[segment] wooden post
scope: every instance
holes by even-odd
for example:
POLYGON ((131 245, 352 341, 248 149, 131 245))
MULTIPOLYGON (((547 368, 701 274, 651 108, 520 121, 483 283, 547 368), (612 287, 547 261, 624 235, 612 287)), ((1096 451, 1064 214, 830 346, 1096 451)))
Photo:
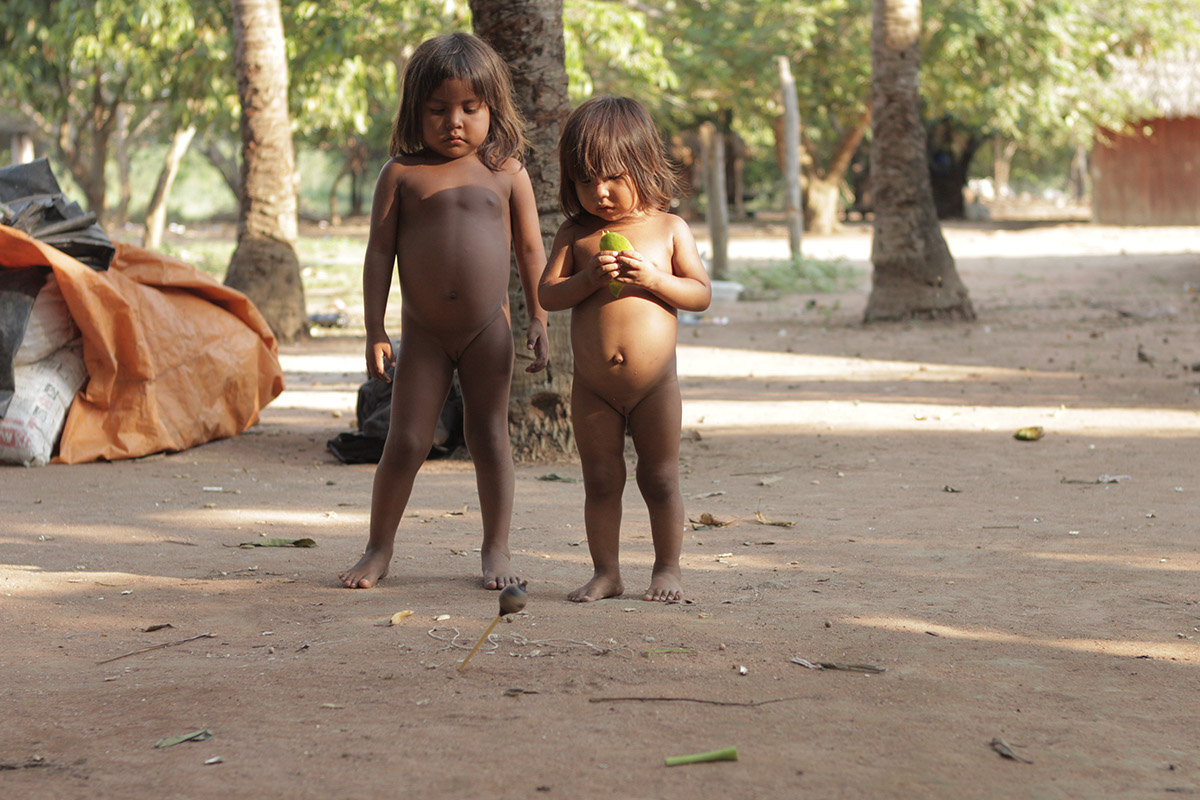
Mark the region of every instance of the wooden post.
POLYGON ((22 131, 12 132, 11 139, 12 161, 13 165, 27 163, 34 160, 34 153, 33 140, 31 135, 22 131))
POLYGON ((800 121, 796 88, 788 59, 780 55, 778 62, 784 111, 783 173, 786 220, 790 250, 793 259, 799 259, 801 255, 803 220, 799 174, 800 121))
POLYGON ((711 278, 718 280, 728 280, 728 270, 729 218, 725 176, 724 138, 712 122, 705 122, 700 127, 705 175, 706 215, 712 247, 711 278))

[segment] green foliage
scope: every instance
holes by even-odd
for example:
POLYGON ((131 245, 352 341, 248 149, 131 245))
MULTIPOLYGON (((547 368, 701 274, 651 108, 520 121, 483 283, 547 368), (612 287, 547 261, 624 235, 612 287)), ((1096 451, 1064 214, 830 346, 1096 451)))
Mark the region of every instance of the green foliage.
POLYGON ((569 89, 572 101, 579 102, 597 93, 635 96, 644 101, 650 101, 677 87, 678 81, 671 65, 665 56, 662 41, 653 33, 646 12, 606 0, 566 0, 564 7, 564 33, 569 89))
POLYGON ((398 104, 399 74, 409 54, 423 40, 436 34, 469 29, 469 8, 466 0, 345 0, 282 0, 282 10, 288 45, 293 127, 299 137, 316 145, 339 147, 350 138, 371 135, 376 146, 386 147, 389 122, 398 104))
MULTIPOLYGON (((564 29, 571 97, 576 102, 594 93, 629 94, 646 102, 667 130, 691 128, 703 119, 727 118, 753 149, 757 162, 748 173, 769 186, 773 171, 774 123, 779 114, 777 56, 787 56, 797 82, 809 167, 819 174, 844 132, 857 124, 870 99, 870 0, 564 0, 564 29)), ((221 140, 236 152, 238 110, 229 0, 6 0, 0 4, 0 104, 31 115, 81 184, 88 160, 105 159, 117 103, 132 111, 129 128, 141 150, 166 141, 178 124, 197 123, 201 140, 221 140)), ((1031 147, 1061 147, 1091 138, 1094 124, 1112 124, 1128 107, 1101 86, 1115 56, 1150 57, 1197 36, 1200 0, 976 0, 925 0, 922 90, 928 118, 949 117, 980 135, 1002 135, 1031 147)), ((366 152, 371 175, 384 151, 397 99, 399 72, 415 45, 432 34, 471 28, 468 0, 280 0, 289 55, 292 123, 299 146, 329 151, 333 166, 349 151, 366 152)))
POLYGON ((233 237, 219 238, 208 238, 201 236, 194 236, 177 243, 169 238, 165 238, 159 249, 162 253, 192 265, 209 275, 219 280, 223 279, 237 242, 233 237))
POLYGON ((950 116, 969 129, 1041 146, 1089 141, 1096 125, 1118 123, 1121 110, 1103 88, 1116 55, 1146 55, 1167 51, 1195 36, 1200 15, 1200 1, 1119 3, 1094 0, 979 0, 970 4, 940 0, 927 4, 922 60, 922 90, 929 116, 950 116))
POLYGON ((764 299, 787 295, 806 293, 831 293, 852 287, 859 277, 850 262, 843 258, 828 260, 804 257, 787 260, 767 262, 763 264, 745 264, 735 267, 734 276, 745 287, 744 296, 754 299, 764 299))

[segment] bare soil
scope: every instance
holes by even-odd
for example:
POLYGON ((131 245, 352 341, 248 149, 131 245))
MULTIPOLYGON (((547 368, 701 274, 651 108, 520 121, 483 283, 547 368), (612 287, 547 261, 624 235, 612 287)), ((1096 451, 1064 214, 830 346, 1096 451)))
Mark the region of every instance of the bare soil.
MULTIPOLYGON (((339 464, 324 443, 352 425, 363 350, 355 328, 282 349, 289 387, 247 434, 180 453, 124 462, 0 470, 0 697, 0 795, 6 798, 489 797, 1140 798, 1200 794, 1197 710, 1200 699, 1200 471, 1200 229, 1135 230, 1052 223, 947 227, 947 236, 979 316, 974 323, 859 324, 868 289, 869 230, 805 239, 808 253, 850 258, 860 282, 846 293, 721 303, 679 335, 684 394, 683 485, 689 518, 684 557, 686 603, 642 603, 652 555, 645 509, 631 484, 623 534, 628 596, 583 606, 564 599, 589 576, 578 463, 520 464, 512 541, 516 563, 530 580, 527 610, 502 622, 463 672, 455 668, 498 612, 496 594, 479 589, 479 512, 470 462, 430 461, 419 477, 390 576, 374 591, 344 590, 335 579, 364 546, 373 466, 339 464), (737 746, 739 761, 665 767, 664 757, 737 746), (314 548, 238 547, 270 537, 314 539, 314 548), (156 748, 161 739, 202 730, 212 738, 156 748), (1014 431, 1041 425, 1044 438, 1021 442, 1014 431)), ((781 255, 781 232, 758 229, 734 237, 741 258, 781 255)))

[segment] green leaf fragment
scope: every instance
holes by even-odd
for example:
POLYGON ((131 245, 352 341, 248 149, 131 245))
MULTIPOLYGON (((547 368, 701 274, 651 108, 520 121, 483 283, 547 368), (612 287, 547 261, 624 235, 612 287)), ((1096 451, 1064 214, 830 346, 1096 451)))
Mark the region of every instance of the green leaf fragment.
POLYGON ((188 741, 204 741, 213 738, 213 732, 209 729, 202 729, 193 732, 172 737, 162 738, 155 744, 155 748, 161 749, 173 746, 188 741))
POLYGON ((673 766, 705 762, 724 761, 738 761, 738 752, 735 745, 721 749, 702 753, 669 757, 665 759, 666 766, 673 766))
POLYGON ((644 651, 642 655, 648 658, 652 655, 657 654, 689 654, 693 655, 698 654, 698 651, 692 648, 678 647, 664 647, 662 648, 655 648, 644 651))

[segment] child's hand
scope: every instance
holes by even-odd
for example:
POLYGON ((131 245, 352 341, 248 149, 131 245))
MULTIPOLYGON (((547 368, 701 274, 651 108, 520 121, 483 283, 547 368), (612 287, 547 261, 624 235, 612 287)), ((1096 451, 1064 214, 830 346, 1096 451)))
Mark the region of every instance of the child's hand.
POLYGON ((533 352, 533 363, 526 367, 526 373, 535 373, 547 368, 549 360, 548 338, 545 325, 539 320, 531 320, 527 330, 527 348, 533 352))
POLYGON ((623 285, 636 286, 651 292, 663 273, 656 268, 638 252, 633 250, 621 251, 615 260, 618 271, 614 274, 612 279, 623 285))
POLYGON ((618 253, 614 251, 601 251, 593 258, 589 273, 595 288, 606 287, 619 276, 621 265, 618 258, 618 253))
POLYGON ((385 368, 389 365, 394 365, 395 358, 389 338, 385 334, 382 338, 373 340, 369 339, 367 343, 366 354, 367 371, 370 377, 389 383, 391 379, 386 373, 385 368))

